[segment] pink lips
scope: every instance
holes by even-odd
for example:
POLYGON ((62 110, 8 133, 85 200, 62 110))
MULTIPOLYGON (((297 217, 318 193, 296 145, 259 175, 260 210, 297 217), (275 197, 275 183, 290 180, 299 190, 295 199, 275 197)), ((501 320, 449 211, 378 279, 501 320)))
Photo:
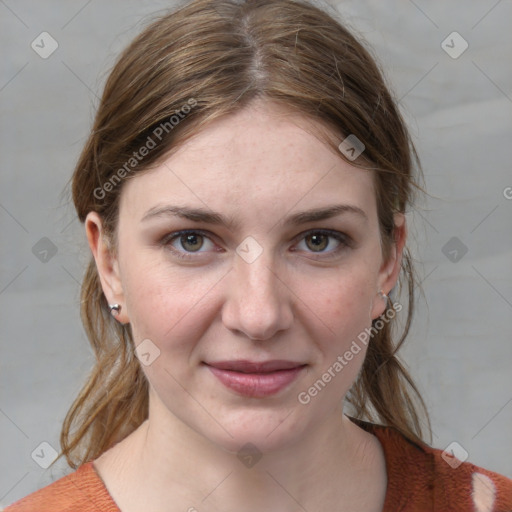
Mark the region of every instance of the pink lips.
POLYGON ((243 360, 236 361, 225 361, 208 363, 207 366, 212 373, 227 387, 242 395, 249 397, 260 398, 275 394, 291 383, 305 367, 305 364, 290 361, 278 360, 264 362, 260 363, 243 360))

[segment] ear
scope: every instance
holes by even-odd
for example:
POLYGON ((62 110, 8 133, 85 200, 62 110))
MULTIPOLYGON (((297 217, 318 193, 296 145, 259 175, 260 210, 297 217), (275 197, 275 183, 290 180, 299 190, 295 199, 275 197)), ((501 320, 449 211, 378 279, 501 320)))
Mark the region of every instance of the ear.
POLYGON ((121 304, 121 310, 115 317, 119 322, 124 324, 129 322, 129 317, 123 290, 118 261, 114 254, 104 233, 102 220, 97 212, 91 211, 87 216, 85 220, 85 227, 88 243, 94 258, 104 294, 109 304, 121 304))
POLYGON ((378 287, 375 300, 373 301, 371 313, 372 320, 378 317, 384 313, 387 307, 387 301, 378 293, 382 290, 384 294, 388 295, 395 285, 398 279, 401 267, 403 251, 407 236, 407 228, 405 215, 402 213, 395 213, 394 218, 395 227, 393 235, 394 241, 390 249, 390 253, 388 259, 384 261, 378 275, 378 287))

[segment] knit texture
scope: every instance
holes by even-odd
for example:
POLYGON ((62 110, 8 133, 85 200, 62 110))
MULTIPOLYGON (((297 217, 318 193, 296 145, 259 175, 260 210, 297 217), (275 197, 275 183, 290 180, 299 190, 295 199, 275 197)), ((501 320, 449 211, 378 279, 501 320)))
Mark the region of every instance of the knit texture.
MULTIPOLYGON (((394 428, 375 425, 364 421, 352 419, 357 425, 376 436, 382 445, 386 461, 388 484, 383 512, 512 512, 512 480, 498 474, 465 462, 455 467, 444 459, 441 450, 432 448, 425 444, 418 444, 408 440, 394 428)), ((90 461, 82 465, 74 472, 61 478, 47 486, 32 493, 6 508, 3 512, 121 512, 90 461)))

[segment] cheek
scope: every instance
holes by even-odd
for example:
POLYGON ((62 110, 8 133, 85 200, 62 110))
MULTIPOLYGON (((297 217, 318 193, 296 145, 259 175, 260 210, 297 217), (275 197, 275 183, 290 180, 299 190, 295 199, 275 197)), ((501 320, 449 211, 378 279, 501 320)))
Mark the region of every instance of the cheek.
POLYGON ((303 282, 302 294, 309 290, 309 295, 301 295, 309 298, 303 309, 310 309, 309 318, 309 326, 315 325, 315 328, 309 331, 309 336, 316 348, 313 368, 304 381, 298 399, 301 404, 311 400, 317 417, 321 417, 337 406, 355 382, 363 364, 368 346, 362 339, 361 334, 366 335, 365 330, 371 327, 370 308, 371 294, 368 280, 355 273, 347 274, 339 272, 330 275, 328 279, 317 280, 317 284, 322 282, 323 286, 311 289, 311 283, 303 282), (323 325, 329 326, 329 335, 323 325), (312 294, 313 289, 319 290, 312 294))
POLYGON ((173 288, 172 284, 166 276, 151 269, 140 267, 138 272, 135 263, 125 277, 125 296, 128 308, 131 326, 136 340, 147 337, 152 338, 166 327, 170 328, 171 319, 167 315, 169 310, 175 309, 176 315, 180 315, 181 309, 185 307, 184 303, 175 300, 171 291, 173 288))
POLYGON ((372 280, 368 278, 369 271, 362 270, 358 272, 352 271, 350 273, 336 272, 321 280, 321 286, 317 280, 315 284, 303 280, 301 296, 308 297, 307 303, 323 323, 328 326, 337 345, 358 334, 362 330, 371 324, 371 307, 375 292, 372 280))
POLYGON ((325 336, 326 329, 319 328, 312 336, 316 341, 316 345, 318 349, 317 369, 307 382, 313 383, 325 379, 333 384, 328 384, 328 390, 325 394, 325 404, 338 403, 339 398, 347 393, 358 376, 364 361, 369 340, 368 333, 372 324, 370 310, 374 292, 371 282, 361 274, 352 274, 348 276, 340 276, 326 280, 321 292, 310 296, 310 304, 316 305, 310 309, 329 327, 330 334, 325 336))
POLYGON ((212 318, 214 307, 215 285, 221 277, 214 273, 206 273, 191 268, 177 271, 164 263, 152 264, 139 258, 139 262, 135 260, 126 273, 125 284, 125 296, 134 338, 137 344, 142 339, 150 338, 161 348, 179 350, 198 337, 212 318))

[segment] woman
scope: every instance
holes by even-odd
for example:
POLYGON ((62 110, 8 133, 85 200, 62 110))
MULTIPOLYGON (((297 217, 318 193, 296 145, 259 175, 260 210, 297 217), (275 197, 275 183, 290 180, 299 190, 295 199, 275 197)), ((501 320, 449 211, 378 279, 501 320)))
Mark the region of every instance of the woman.
POLYGON ((98 360, 94 371, 66 417, 61 436, 62 453, 75 472, 11 505, 6 511, 200 511, 231 510, 484 511, 512 511, 512 481, 496 473, 448 458, 422 441, 428 418, 413 381, 395 357, 412 320, 415 279, 406 243, 407 231, 405 214, 419 185, 414 175, 416 154, 401 117, 372 57, 336 19, 308 3, 285 0, 195 0, 154 22, 124 51, 108 79, 92 131, 75 170, 72 185, 74 202, 93 255, 82 286, 82 319, 98 360), (389 293, 406 285, 408 302, 404 331, 395 343, 394 326, 404 306, 389 293), (344 399, 352 410, 344 414, 344 399))

